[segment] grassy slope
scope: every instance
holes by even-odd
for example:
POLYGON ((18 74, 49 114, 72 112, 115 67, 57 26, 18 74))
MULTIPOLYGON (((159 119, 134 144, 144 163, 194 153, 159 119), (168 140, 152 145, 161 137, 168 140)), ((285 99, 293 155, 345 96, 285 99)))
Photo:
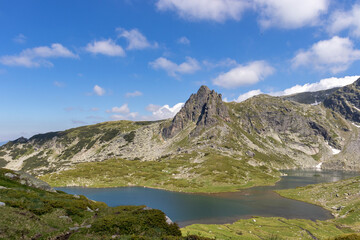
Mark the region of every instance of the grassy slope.
POLYGON ((181 232, 176 224, 167 224, 165 218, 165 214, 158 209, 144 210, 144 206, 122 206, 111 208, 104 203, 96 202, 88 199, 83 196, 75 196, 60 192, 49 192, 23 185, 16 180, 8 179, 4 174, 11 171, 0 168, 0 186, 5 187, 0 189, 0 201, 7 205, 0 207, 0 239, 164 239, 167 235, 166 239, 200 239, 195 236, 189 237, 181 237, 181 232))
POLYGON ((63 186, 109 187, 132 186, 143 186, 177 191, 190 192, 222 192, 235 191, 241 188, 250 187, 258 185, 267 185, 275 183, 279 178, 279 173, 275 172, 265 173, 271 170, 265 167, 259 169, 248 164, 244 161, 218 155, 210 154, 204 158, 204 161, 196 163, 189 160, 193 155, 180 155, 171 159, 165 159, 157 161, 146 161, 115 159, 94 163, 85 163, 79 164, 72 170, 42 176, 41 179, 56 187, 63 186))
POLYGON ((319 205, 333 212, 336 218, 326 221, 314 221, 299 219, 285 219, 276 217, 270 218, 261 217, 245 220, 240 220, 233 224, 217 225, 207 225, 197 224, 186 227, 182 229, 183 234, 198 234, 196 235, 220 239, 315 239, 349 239, 360 239, 360 235, 350 233, 360 233, 360 177, 357 177, 337 182, 311 185, 294 189, 276 191, 282 196, 319 205), (342 206, 341 210, 336 210, 339 206, 342 206))
POLYGON ((285 197, 303 201, 319 205, 331 211, 336 218, 334 221, 338 224, 343 226, 350 227, 356 231, 360 231, 360 177, 357 177, 333 183, 328 183, 313 185, 307 185, 309 186, 293 189, 276 191, 281 195, 285 197), (340 206, 342 208, 337 210, 340 206))

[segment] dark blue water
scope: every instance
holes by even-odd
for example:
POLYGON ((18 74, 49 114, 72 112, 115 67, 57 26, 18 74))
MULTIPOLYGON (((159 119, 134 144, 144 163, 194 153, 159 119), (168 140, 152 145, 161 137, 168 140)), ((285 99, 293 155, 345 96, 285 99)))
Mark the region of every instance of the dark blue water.
POLYGON ((358 173, 335 171, 324 171, 320 172, 299 170, 293 170, 291 171, 283 171, 289 176, 285 176, 274 186, 252 188, 233 193, 205 194, 190 194, 138 187, 110 188, 101 188, 97 189, 91 188, 57 188, 60 190, 73 194, 80 194, 97 201, 101 201, 106 203, 110 206, 127 205, 144 205, 161 210, 167 214, 170 218, 181 226, 197 223, 230 223, 243 218, 248 218, 252 216, 275 216, 289 218, 298 218, 316 220, 325 220, 332 217, 330 213, 323 208, 310 204, 294 200, 283 198, 272 190, 293 188, 310 184, 336 181, 358 175, 358 173))

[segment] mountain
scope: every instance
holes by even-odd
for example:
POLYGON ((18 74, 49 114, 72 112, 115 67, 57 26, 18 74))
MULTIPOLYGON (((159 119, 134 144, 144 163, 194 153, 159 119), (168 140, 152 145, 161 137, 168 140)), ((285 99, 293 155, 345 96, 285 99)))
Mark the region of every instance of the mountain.
POLYGON ((333 88, 331 89, 318 91, 312 92, 305 92, 289 95, 281 97, 286 100, 294 101, 300 103, 307 104, 311 104, 316 105, 322 103, 328 96, 332 94, 340 88, 333 88))
POLYGON ((349 121, 350 117, 341 110, 341 100, 334 101, 341 90, 346 96, 341 98, 357 106, 352 93, 360 87, 355 83, 349 87, 354 91, 341 88, 328 95, 323 104, 313 106, 266 95, 259 95, 240 103, 226 103, 222 101, 221 95, 205 86, 201 86, 197 93, 193 94, 173 119, 151 122, 114 121, 57 132, 35 135, 29 139, 21 138, 0 147, 0 166, 16 170, 22 170, 35 174, 55 186, 87 186, 100 187, 129 186, 145 186, 191 192, 205 192, 234 191, 239 188, 273 183, 279 179, 280 174, 279 169, 320 167, 327 168, 360 170, 360 166, 358 157, 360 152, 358 135, 359 129, 349 121), (324 104, 332 100, 334 104, 324 104))
POLYGON ((352 84, 339 89, 329 96, 324 100, 324 106, 333 110, 339 113, 349 120, 356 124, 360 124, 360 78, 352 84))

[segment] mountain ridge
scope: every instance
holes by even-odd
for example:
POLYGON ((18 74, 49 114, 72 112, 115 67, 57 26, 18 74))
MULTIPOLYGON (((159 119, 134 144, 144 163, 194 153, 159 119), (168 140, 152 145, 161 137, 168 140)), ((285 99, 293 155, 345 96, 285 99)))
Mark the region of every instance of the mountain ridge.
MULTIPOLYGON (((146 185, 167 189, 191 191, 219 191, 263 183, 261 179, 269 179, 269 183, 276 181, 280 175, 278 169, 297 168, 314 168, 320 164, 323 168, 360 170, 359 161, 356 157, 359 152, 358 128, 339 111, 334 111, 322 104, 313 106, 266 95, 259 95, 240 103, 226 103, 222 101, 221 95, 205 86, 201 86, 197 93, 191 95, 181 110, 174 118, 155 122, 140 122, 122 121, 108 122, 56 132, 36 135, 28 139, 21 138, 0 147, 0 165, 15 170, 24 170, 37 175, 44 175, 49 182, 52 176, 58 176, 56 182, 61 186, 60 176, 73 170, 70 180, 74 182, 63 181, 68 185, 101 186, 146 185), (84 170, 88 167, 98 164, 104 167, 108 164, 118 165, 125 164, 130 172, 121 172, 132 176, 118 178, 107 185, 99 176, 96 180, 84 170), (152 182, 145 170, 158 172, 159 178, 157 182, 152 182), (76 177, 76 169, 84 168, 83 176, 76 177), (162 166, 164 169, 154 169, 151 164, 162 166), (192 189, 191 184, 199 187, 192 189), (198 185, 194 184, 199 178, 198 185), (211 182, 215 183, 213 188, 211 182), (346 155, 346 160, 342 159, 346 155)), ((356 89, 360 88, 357 83, 349 86, 356 89)), ((331 98, 342 87, 326 98, 331 98)), ((98 172, 92 172, 95 176, 98 172)))

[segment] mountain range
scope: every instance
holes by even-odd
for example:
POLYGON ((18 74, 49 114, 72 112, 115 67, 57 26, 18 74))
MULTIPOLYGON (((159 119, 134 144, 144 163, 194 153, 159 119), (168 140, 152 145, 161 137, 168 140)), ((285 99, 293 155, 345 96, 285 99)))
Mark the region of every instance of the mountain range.
POLYGON ((266 95, 258 95, 240 103, 222 101, 222 96, 205 86, 201 86, 197 93, 191 95, 183 107, 173 119, 149 122, 116 121, 81 127, 59 132, 52 132, 36 135, 28 139, 22 137, 0 147, 0 166, 15 170, 23 170, 40 177, 54 185, 65 186, 118 186, 139 185, 192 192, 234 190, 238 188, 276 182, 280 175, 279 169, 300 168, 311 168, 360 170, 360 141, 359 137, 360 119, 360 78, 352 84, 344 87, 311 93, 303 93, 282 97, 274 97, 266 95), (121 172, 112 172, 114 168, 121 172))

